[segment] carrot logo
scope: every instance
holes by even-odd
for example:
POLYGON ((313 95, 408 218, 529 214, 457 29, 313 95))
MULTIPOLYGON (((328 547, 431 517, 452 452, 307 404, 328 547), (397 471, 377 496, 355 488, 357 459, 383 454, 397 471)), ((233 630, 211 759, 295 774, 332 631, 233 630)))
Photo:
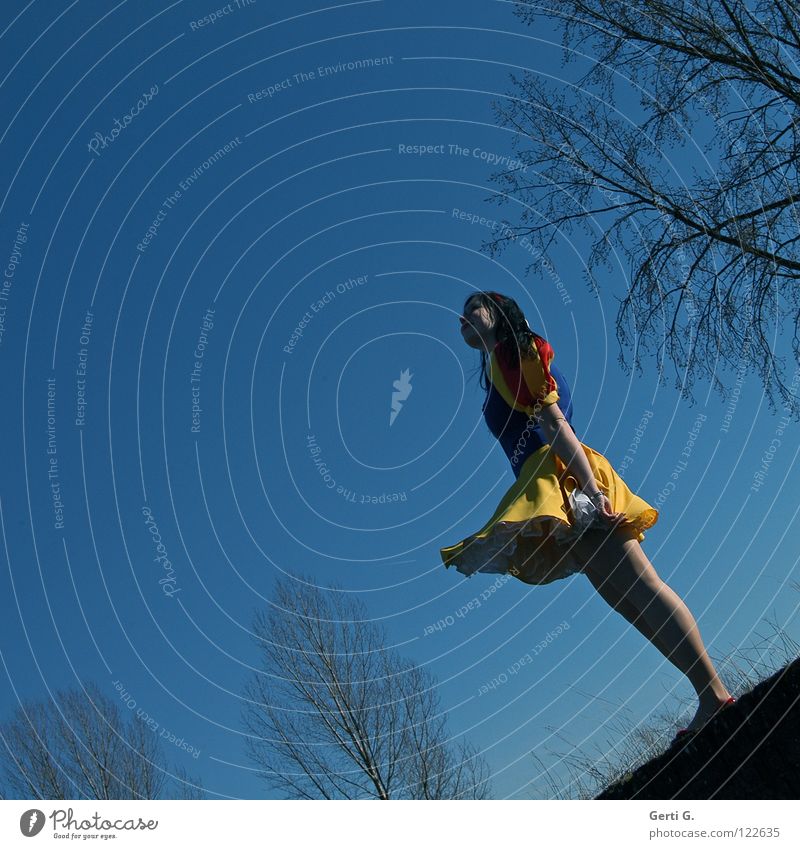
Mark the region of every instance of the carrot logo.
POLYGON ((402 408, 404 402, 410 394, 412 387, 410 381, 411 375, 408 369, 405 369, 401 372, 400 379, 393 381, 393 386, 395 390, 392 394, 392 399, 390 419, 389 425, 391 426, 402 408))
POLYGON ((45 822, 45 815, 40 809, 29 809, 23 813, 20 819, 20 829, 23 835, 32 837, 37 835, 43 829, 45 822))

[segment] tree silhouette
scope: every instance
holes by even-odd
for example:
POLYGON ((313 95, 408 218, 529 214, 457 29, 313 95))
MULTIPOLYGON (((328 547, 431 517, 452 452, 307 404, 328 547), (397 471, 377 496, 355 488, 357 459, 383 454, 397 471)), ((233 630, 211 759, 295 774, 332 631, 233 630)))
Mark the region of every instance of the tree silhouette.
POLYGON ((720 366, 759 373, 773 409, 776 392, 793 415, 800 412, 797 370, 791 379, 769 342, 771 325, 793 322, 793 357, 800 361, 800 232, 797 202, 799 139, 796 118, 800 100, 800 7, 786 0, 672 0, 631 3, 618 0, 525 0, 516 4, 515 13, 529 25, 546 16, 563 26, 563 47, 572 60, 591 60, 590 70, 573 86, 555 86, 530 71, 514 74, 510 97, 494 104, 500 124, 517 130, 513 141, 521 164, 494 176, 503 191, 497 202, 520 201, 522 213, 485 246, 493 254, 522 238, 548 271, 547 249, 556 236, 580 224, 594 240, 586 263, 590 283, 596 286, 596 268, 609 262, 611 248, 618 248, 630 264, 632 278, 616 319, 620 344, 633 347, 636 367, 646 351, 666 352, 676 371, 676 385, 688 397, 695 379, 705 374, 724 396, 727 390, 719 378, 720 366), (619 102, 619 81, 639 96, 643 117, 638 121, 630 100, 619 102))
POLYGON ((47 799, 114 799, 203 798, 202 788, 179 767, 169 778, 158 738, 133 712, 126 723, 118 705, 103 694, 96 684, 88 681, 84 690, 74 689, 58 692, 54 701, 28 701, 17 708, 12 718, 0 723, 0 767, 4 773, 4 798, 47 799))
POLYGON ((263 657, 263 667, 245 686, 244 722, 251 736, 246 739, 247 752, 267 783, 292 798, 357 799, 482 799, 489 793, 488 772, 483 759, 467 742, 450 740, 432 676, 387 647, 384 629, 369 620, 365 606, 336 587, 323 592, 306 576, 278 579, 269 612, 257 611, 253 629, 263 657))

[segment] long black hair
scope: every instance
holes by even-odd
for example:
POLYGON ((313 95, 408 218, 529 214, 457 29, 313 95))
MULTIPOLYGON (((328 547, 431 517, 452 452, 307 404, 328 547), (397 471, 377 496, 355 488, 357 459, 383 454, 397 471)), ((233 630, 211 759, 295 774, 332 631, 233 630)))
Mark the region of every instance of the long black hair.
MULTIPOLYGON (((533 341, 536 335, 530 328, 521 309, 514 299, 493 291, 477 291, 468 296, 464 303, 464 315, 467 315, 467 311, 483 305, 487 308, 494 322, 496 338, 499 343, 505 359, 515 367, 518 366, 520 354, 526 357, 532 356, 533 341)), ((485 350, 481 347, 480 384, 486 391, 489 387, 486 378, 487 355, 485 350)))

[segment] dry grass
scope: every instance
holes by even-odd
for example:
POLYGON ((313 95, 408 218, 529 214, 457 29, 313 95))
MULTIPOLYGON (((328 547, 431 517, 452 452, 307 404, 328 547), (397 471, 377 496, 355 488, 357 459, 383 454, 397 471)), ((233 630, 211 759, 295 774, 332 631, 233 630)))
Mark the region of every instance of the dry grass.
MULTIPOLYGON (((551 729, 556 736, 569 746, 567 750, 544 747, 548 755, 547 762, 535 752, 531 753, 537 774, 529 786, 532 799, 593 799, 609 786, 627 778, 640 766, 661 754, 668 748, 677 728, 687 723, 696 709, 696 699, 693 695, 675 699, 668 707, 656 712, 645 721, 637 724, 629 709, 622 705, 613 705, 615 716, 609 727, 609 736, 605 744, 594 744, 591 748, 581 749, 571 743, 556 729, 551 729)), ((800 646, 778 623, 764 620, 772 631, 765 636, 757 635, 757 640, 751 647, 739 649, 728 657, 714 662, 728 689, 737 697, 800 656, 800 646)), ((608 701, 596 699, 599 704, 608 701)))

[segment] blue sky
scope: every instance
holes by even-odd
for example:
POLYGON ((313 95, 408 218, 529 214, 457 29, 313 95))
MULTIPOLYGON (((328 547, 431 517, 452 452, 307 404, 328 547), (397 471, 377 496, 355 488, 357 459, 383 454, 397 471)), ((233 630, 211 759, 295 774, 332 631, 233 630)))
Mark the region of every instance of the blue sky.
POLYGON ((479 250, 488 226, 510 209, 490 203, 492 160, 513 154, 511 132, 495 125, 489 103, 509 90, 508 73, 515 65, 567 80, 556 33, 522 27, 506 2, 241 3, 212 21, 213 3, 80 3, 6 3, 0 24, 6 119, 2 142, 2 266, 12 269, 0 346, 7 414, 2 418, 2 716, 27 699, 92 678, 114 698, 118 681, 158 724, 201 754, 165 744, 167 759, 184 764, 216 797, 257 798, 266 794, 245 756, 240 716, 242 686, 259 660, 250 632, 252 612, 266 603, 276 573, 302 571, 359 595, 397 649, 436 674, 453 734, 466 734, 487 756, 497 797, 526 797, 539 776, 531 751, 560 772, 553 754, 619 741, 621 713, 641 721, 690 688, 679 672, 599 598, 582 575, 539 588, 509 580, 461 617, 455 613, 487 591, 494 578, 465 578, 441 565, 439 549, 482 527, 513 480, 510 465, 482 422, 477 352, 463 345, 456 320, 467 293, 483 287, 515 296, 571 381, 578 436, 613 462, 631 487, 662 512, 643 545, 661 575, 689 603, 714 658, 756 644, 770 616, 798 640, 796 569, 800 548, 795 489, 796 423, 782 428, 755 374, 744 376, 735 408, 701 384, 693 406, 680 398, 670 379, 659 386, 655 361, 633 376, 620 368, 613 323, 629 270, 623 263, 605 275, 599 300, 584 284, 585 238, 560 238, 549 257, 563 285, 541 270, 525 273, 533 255, 516 245, 494 261, 479 250), (393 384, 408 369, 412 390, 390 426, 393 384), (750 490, 769 445, 775 447, 760 490, 750 490), (511 675, 508 671, 543 640, 548 645, 511 675), (689 444, 689 460, 675 479, 670 477, 689 444))

